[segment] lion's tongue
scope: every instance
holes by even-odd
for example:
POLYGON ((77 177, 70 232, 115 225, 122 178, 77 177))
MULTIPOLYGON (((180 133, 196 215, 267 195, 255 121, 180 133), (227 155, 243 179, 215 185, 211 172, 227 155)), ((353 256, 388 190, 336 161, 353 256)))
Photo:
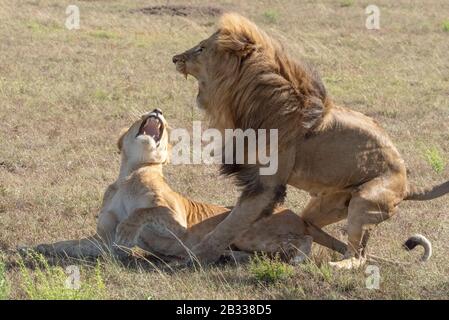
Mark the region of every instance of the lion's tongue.
POLYGON ((154 138, 158 138, 159 136, 159 122, 157 119, 153 118, 149 118, 143 128, 143 132, 144 134, 152 136, 154 138))

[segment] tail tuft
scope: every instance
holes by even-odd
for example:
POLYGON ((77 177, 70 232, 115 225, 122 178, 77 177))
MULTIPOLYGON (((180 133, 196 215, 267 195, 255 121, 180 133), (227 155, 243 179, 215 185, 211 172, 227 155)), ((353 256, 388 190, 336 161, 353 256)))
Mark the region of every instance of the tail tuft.
POLYGON ((424 262, 429 260, 432 255, 432 245, 430 241, 424 236, 420 234, 416 234, 407 239, 407 240, 403 245, 403 246, 407 251, 411 251, 412 250, 417 246, 421 246, 424 248, 424 252, 420 260, 424 262))

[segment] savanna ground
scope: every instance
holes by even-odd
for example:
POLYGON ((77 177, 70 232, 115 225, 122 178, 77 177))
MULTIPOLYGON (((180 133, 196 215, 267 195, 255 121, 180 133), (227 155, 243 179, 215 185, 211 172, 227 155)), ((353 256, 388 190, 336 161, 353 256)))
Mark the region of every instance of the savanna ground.
MULTIPOLYGON (((103 191, 117 176, 119 160, 115 144, 119 131, 143 111, 158 107, 163 110, 171 126, 190 128, 193 121, 203 118, 195 105, 196 83, 192 77, 186 80, 176 72, 171 62, 172 55, 192 46, 212 32, 217 19, 214 9, 198 12, 187 8, 187 15, 150 14, 136 9, 157 5, 205 5, 200 1, 94 1, 0 0, 0 251, 0 298, 20 299, 33 298, 77 298, 182 299, 205 298, 244 299, 260 298, 377 299, 440 299, 449 297, 449 197, 427 202, 404 202, 396 216, 376 229, 370 242, 370 252, 384 258, 413 264, 375 263, 380 269, 380 290, 369 290, 365 288, 366 270, 344 272, 330 271, 325 262, 337 257, 324 249, 315 246, 312 263, 296 267, 260 260, 248 265, 235 266, 231 264, 196 271, 187 269, 170 272, 153 268, 130 268, 109 260, 93 263, 73 262, 81 267, 81 291, 64 289, 64 270, 41 262, 37 269, 22 265, 12 251, 16 246, 84 237, 93 233, 103 191), (409 235, 417 232, 427 235, 434 245, 434 255, 428 264, 417 264, 418 252, 406 253, 400 246, 409 235), (64 27, 66 6, 74 3, 80 7, 81 29, 69 31, 64 27)), ((412 181, 424 185, 449 180, 449 132, 449 2, 445 0, 413 1, 371 1, 346 0, 324 1, 217 1, 212 6, 243 13, 284 43, 293 56, 313 63, 319 70, 330 93, 336 102, 372 116, 386 128, 406 160, 412 181), (365 28, 365 6, 376 3, 381 13, 381 31, 370 31, 365 28)), ((231 206, 239 193, 230 181, 218 176, 216 167, 203 165, 167 166, 166 178, 175 190, 195 199, 231 206)), ((301 211, 309 195, 289 188, 287 205, 297 212, 301 211)), ((327 228, 334 236, 342 237, 341 224, 327 228)))

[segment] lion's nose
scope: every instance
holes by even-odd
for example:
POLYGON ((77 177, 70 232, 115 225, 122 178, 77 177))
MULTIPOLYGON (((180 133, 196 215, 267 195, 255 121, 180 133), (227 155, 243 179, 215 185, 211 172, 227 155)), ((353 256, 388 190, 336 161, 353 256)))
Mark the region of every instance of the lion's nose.
POLYGON ((182 59, 184 59, 182 55, 177 55, 173 56, 172 60, 174 64, 175 64, 179 62, 184 60, 182 59))
POLYGON ((163 113, 161 109, 157 108, 155 109, 151 112, 162 115, 163 113))

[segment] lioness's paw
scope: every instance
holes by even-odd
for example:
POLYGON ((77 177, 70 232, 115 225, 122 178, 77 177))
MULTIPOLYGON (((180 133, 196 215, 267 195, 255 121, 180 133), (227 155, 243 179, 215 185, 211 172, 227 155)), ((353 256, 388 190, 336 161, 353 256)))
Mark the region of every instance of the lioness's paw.
POLYGON ((120 223, 117 228, 116 235, 116 244, 127 248, 132 248, 135 244, 135 239, 137 235, 137 231, 139 231, 134 226, 124 223, 120 223))
POLYGON ((32 253, 35 252, 35 248, 23 245, 20 245, 16 247, 16 249, 17 253, 22 256, 27 256, 27 255, 32 253))
POLYGON ((296 255, 290 259, 289 263, 295 265, 299 265, 304 263, 308 260, 308 256, 304 254, 298 254, 296 255))
POLYGON ((46 255, 53 253, 53 247, 52 245, 44 244, 40 244, 38 245, 33 247, 29 246, 17 246, 16 251, 21 255, 25 256, 31 254, 37 253, 41 254, 46 255))
POLYGON ((366 259, 367 258, 360 258, 350 257, 352 258, 347 258, 337 262, 329 262, 329 266, 334 269, 337 270, 345 270, 358 269, 365 265, 366 259))

